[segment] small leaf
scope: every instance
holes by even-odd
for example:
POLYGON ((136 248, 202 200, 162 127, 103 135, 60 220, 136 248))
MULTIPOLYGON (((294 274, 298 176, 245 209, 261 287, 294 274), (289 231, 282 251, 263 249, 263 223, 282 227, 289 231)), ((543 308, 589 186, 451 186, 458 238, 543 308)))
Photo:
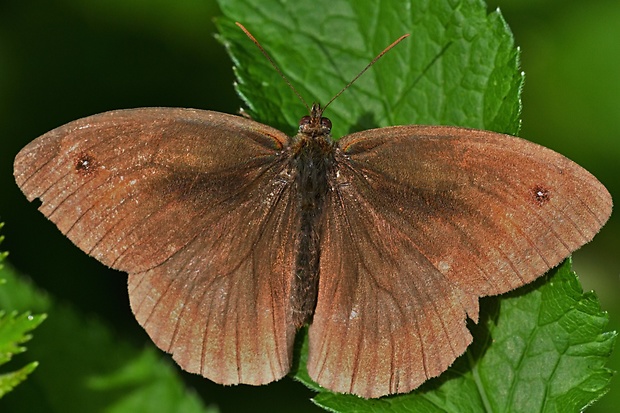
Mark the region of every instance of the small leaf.
POLYGON ((18 314, 14 312, 7 314, 3 311, 0 311, 0 365, 4 364, 11 360, 14 355, 24 352, 25 348, 20 345, 32 339, 28 333, 39 325, 45 319, 45 315, 38 315, 34 316, 28 313, 18 314))
MULTIPOLYGON (((21 345, 30 340, 31 336, 28 333, 33 330, 45 319, 46 315, 32 315, 28 313, 19 314, 15 311, 8 314, 0 308, 0 365, 7 363, 16 355, 27 350, 21 345)), ((24 381, 28 376, 37 367, 38 363, 34 361, 15 371, 0 374, 0 398, 12 390, 20 383, 24 381)), ((8 254, 5 252, 0 252, 0 289, 2 289, 6 283, 1 274, 3 267, 2 263, 8 254)), ((0 243, 4 240, 4 236, 0 236, 0 243)), ((0 231, 4 224, 0 223, 0 231)))
POLYGON ((17 385, 26 380, 29 374, 33 372, 38 365, 38 362, 32 362, 14 372, 0 374, 0 399, 7 393, 14 389, 17 385))
MULTIPOLYGON (((0 311, 0 366, 11 360, 14 356, 27 350, 21 345, 32 338, 28 333, 34 329, 45 319, 45 315, 38 315, 34 316, 28 313, 18 314, 15 311, 10 314, 0 311)), ((27 377, 37 366, 37 362, 32 362, 16 371, 8 373, 0 374, 0 398, 13 389, 18 384, 27 378, 27 377)))

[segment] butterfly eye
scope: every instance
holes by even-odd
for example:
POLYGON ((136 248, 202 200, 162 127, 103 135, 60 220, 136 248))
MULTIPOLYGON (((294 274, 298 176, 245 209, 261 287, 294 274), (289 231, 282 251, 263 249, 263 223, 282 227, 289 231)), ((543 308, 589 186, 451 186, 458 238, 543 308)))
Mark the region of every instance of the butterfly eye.
POLYGON ((306 115, 301 118, 299 122, 299 131, 300 131, 305 128, 305 127, 311 123, 311 116, 306 115))
POLYGON ((323 117, 321 119, 321 126, 329 131, 331 131, 332 125, 331 119, 323 117))

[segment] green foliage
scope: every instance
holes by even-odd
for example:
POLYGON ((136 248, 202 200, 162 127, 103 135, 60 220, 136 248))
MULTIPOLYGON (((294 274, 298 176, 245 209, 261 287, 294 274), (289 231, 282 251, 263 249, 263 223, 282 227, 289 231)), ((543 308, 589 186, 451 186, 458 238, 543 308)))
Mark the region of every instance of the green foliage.
MULTIPOLYGON (((311 5, 270 0, 262 1, 259 8, 250 1, 219 0, 220 5, 226 17, 217 21, 221 36, 234 61, 238 92, 244 101, 248 113, 255 119, 293 134, 298 121, 307 111, 258 50, 233 23, 238 20, 249 29, 304 98, 326 103, 375 56, 400 35, 409 32, 413 35, 393 49, 330 106, 325 115, 333 121, 335 138, 354 131, 391 125, 419 123, 467 126, 516 134, 519 128, 520 94, 523 79, 511 33, 498 12, 488 14, 481 1, 403 1, 392 3, 314 1, 311 5)), ((616 333, 604 333, 607 317, 592 294, 583 294, 575 276, 567 263, 553 274, 502 299, 490 298, 483 302, 483 318, 478 326, 472 325, 475 343, 444 375, 427 383, 411 394, 372 400, 329 393, 311 381, 305 370, 307 343, 303 344, 295 377, 319 393, 314 399, 314 403, 331 411, 364 411, 471 412, 485 411, 564 412, 579 411, 607 392, 611 372, 603 367, 612 349, 616 333)))
MULTIPOLYGON (((33 330, 45 319, 45 315, 32 315, 28 312, 20 314, 14 311, 7 314, 0 304, 0 366, 10 361, 14 356, 27 350, 21 345, 31 339, 29 332, 33 330)), ((22 382, 34 371, 38 364, 35 360, 14 371, 4 373, 0 373, 0 398, 15 388, 18 384, 22 382)), ((2 276, 3 262, 8 254, 0 251, 0 289, 4 287, 5 280, 2 276)), ((2 243, 4 237, 0 235, 0 243, 2 243)), ((0 222, 0 230, 4 224, 0 222)))
MULTIPOLYGON (((24 352, 26 348, 20 345, 31 339, 31 337, 28 333, 39 325, 45 319, 45 315, 40 315, 34 316, 29 313, 18 314, 15 312, 8 314, 0 310, 0 365, 4 364, 11 360, 14 355, 24 352)), ((37 361, 33 361, 15 371, 0 374, 0 397, 2 397, 16 386, 27 378, 29 374, 33 372, 38 365, 37 361)))
MULTIPOLYGON (((110 328, 95 320, 85 318, 70 307, 58 304, 8 267, 0 270, 0 277, 8 281, 0 290, 0 307, 17 311, 28 308, 46 312, 50 318, 37 331, 36 339, 32 341, 26 354, 40 362, 40 369, 19 387, 19 397, 6 397, 0 404, 1 411, 92 412, 122 413, 127 412, 210 412, 216 410, 205 408, 196 394, 186 389, 180 377, 173 366, 161 358, 161 354, 153 348, 139 349, 115 337, 110 328)), ((42 321, 43 316, 15 315, 13 311, 10 316, 0 317, 0 358, 6 353, 12 354, 23 350, 16 345, 29 337, 23 335, 42 321), (6 341, 12 346, 8 348, 2 344, 6 341)), ((31 362, 8 379, 15 381, 33 370, 37 362, 31 362)))
POLYGON ((237 88, 253 118, 291 133, 295 132, 299 119, 308 112, 253 44, 233 23, 238 21, 251 31, 306 100, 326 103, 380 52, 394 40, 408 32, 411 36, 386 55, 330 106, 326 113, 333 123, 333 135, 338 137, 353 131, 398 124, 446 124, 481 128, 514 134, 518 131, 520 106, 519 93, 524 78, 518 68, 518 54, 507 26, 498 12, 487 14, 483 1, 424 1, 374 2, 344 1, 336 2, 324 0, 306 3, 269 0, 260 2, 260 6, 249 0, 219 0, 220 6, 227 18, 218 19, 218 28, 235 64, 237 88))

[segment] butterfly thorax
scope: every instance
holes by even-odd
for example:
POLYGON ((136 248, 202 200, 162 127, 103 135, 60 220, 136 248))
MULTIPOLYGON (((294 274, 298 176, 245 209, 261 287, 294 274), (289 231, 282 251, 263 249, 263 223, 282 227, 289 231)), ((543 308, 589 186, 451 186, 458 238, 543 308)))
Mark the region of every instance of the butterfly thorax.
POLYGON ((293 302, 295 323, 298 327, 311 321, 316 303, 318 289, 320 249, 320 229, 318 223, 322 210, 325 197, 328 191, 328 176, 331 172, 334 162, 334 146, 330 135, 331 123, 328 119, 321 116, 322 112, 321 108, 315 104, 312 109, 312 115, 303 117, 300 121, 299 132, 295 138, 293 146, 292 167, 295 171, 298 197, 301 213, 301 229, 298 240, 299 250, 296 263, 296 276, 293 289, 293 297, 305 297, 302 302, 293 302))

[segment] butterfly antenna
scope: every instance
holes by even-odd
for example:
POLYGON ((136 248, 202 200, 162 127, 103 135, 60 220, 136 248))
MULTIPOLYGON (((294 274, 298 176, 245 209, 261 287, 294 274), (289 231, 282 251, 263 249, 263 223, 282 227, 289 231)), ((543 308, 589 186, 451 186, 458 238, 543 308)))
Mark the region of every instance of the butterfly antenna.
POLYGON ((346 90, 359 78, 384 55, 403 40, 409 36, 409 34, 405 34, 400 37, 387 47, 380 53, 360 72, 339 92, 323 107, 323 111, 328 106, 346 90))
POLYGON ((234 22, 255 44, 277 72, 283 79, 296 95, 304 105, 307 109, 310 114, 311 110, 309 106, 298 91, 294 87, 291 83, 275 63, 258 41, 240 22, 234 22))

